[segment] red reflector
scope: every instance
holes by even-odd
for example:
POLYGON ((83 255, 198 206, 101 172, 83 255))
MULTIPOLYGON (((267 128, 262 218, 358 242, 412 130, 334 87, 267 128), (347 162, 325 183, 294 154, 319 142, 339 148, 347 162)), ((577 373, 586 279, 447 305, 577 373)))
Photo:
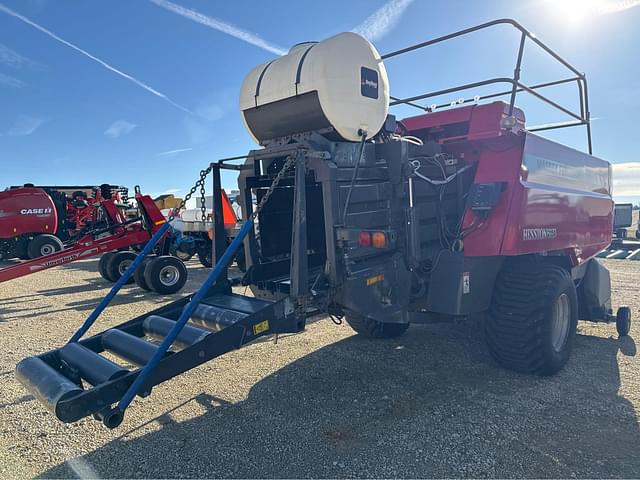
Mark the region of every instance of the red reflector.
POLYGON ((358 239, 358 244, 362 247, 367 247, 371 246, 371 237, 370 233, 365 231, 361 231, 359 234, 358 239))

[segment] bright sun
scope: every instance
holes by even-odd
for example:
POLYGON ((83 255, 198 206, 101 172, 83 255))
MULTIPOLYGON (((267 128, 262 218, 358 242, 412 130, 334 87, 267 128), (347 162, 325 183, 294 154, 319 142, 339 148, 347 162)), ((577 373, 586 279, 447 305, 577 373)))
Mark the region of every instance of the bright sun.
POLYGON ((547 0, 547 4, 554 10, 569 24, 578 24, 592 17, 602 14, 611 13, 628 8, 639 2, 632 0, 547 0))

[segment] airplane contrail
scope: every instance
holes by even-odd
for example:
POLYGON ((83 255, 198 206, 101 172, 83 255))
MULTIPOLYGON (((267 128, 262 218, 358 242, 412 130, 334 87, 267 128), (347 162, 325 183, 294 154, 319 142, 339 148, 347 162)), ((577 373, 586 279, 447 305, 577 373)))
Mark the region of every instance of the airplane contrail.
POLYGON ((74 44, 60 37, 47 29, 0 3, 0 11, 20 20, 47 35, 57 41, 78 52, 101 65, 110 71, 132 82, 138 86, 158 97, 163 99, 173 106, 187 113, 192 114, 190 110, 171 99, 166 95, 128 74, 116 68, 111 65, 74 44))
POLYGON ((391 0, 374 12, 359 25, 355 27, 352 31, 361 35, 372 41, 380 39, 396 25, 400 18, 414 0, 391 0))
POLYGON ((148 0, 152 3, 162 8, 201 24, 229 35, 250 44, 275 54, 280 55, 287 53, 287 49, 273 44, 265 40, 256 34, 242 29, 232 24, 203 14, 194 10, 178 5, 167 0, 148 0))

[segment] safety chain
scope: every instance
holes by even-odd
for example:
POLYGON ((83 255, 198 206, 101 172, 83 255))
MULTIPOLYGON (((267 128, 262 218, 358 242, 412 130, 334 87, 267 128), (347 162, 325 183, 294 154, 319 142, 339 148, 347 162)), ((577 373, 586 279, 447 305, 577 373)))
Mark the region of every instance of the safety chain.
POLYGON ((206 208, 204 195, 205 193, 205 187, 204 187, 206 178, 213 168, 213 165, 211 165, 206 169, 200 171, 200 177, 199 179, 185 196, 181 203, 172 210, 168 218, 168 222, 172 222, 179 212, 181 210, 185 207, 186 204, 191 198, 198 188, 200 188, 201 200, 202 221, 205 222, 206 220, 206 208))
POLYGON ((296 161, 296 156, 290 154, 287 159, 281 170, 277 174, 269 188, 254 211, 251 216, 251 220, 255 220, 266 203, 286 173, 296 161))
MULTIPOLYGON (((213 165, 210 165, 207 169, 201 170, 199 179, 185 196, 181 203, 172 210, 168 218, 168 222, 172 221, 191 198, 195 192, 199 189, 200 195, 200 200, 201 218, 204 223, 207 219, 206 210, 205 187, 205 182, 206 178, 213 169, 213 165)), ((277 174, 269 188, 252 214, 251 219, 254 221, 286 173, 296 161, 296 156, 289 155, 281 170, 277 174)))
MULTIPOLYGON (((201 180, 200 187, 201 218, 203 225, 207 220, 206 210, 206 206, 205 189, 204 180, 209 173, 203 170, 200 173, 200 182, 201 180)), ((209 167, 210 172, 211 167, 209 167)))

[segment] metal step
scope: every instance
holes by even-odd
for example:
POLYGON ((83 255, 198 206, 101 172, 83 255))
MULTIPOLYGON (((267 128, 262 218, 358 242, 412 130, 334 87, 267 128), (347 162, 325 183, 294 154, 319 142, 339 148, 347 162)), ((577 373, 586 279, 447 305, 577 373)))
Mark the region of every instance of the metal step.
MULTIPOLYGON (((152 341, 163 339, 175 324, 176 320, 190 299, 188 297, 81 341, 69 344, 38 356, 25 358, 16 367, 16 374, 20 382, 62 422, 73 422, 90 415, 100 419, 121 398, 140 372, 141 368, 130 370, 100 354, 108 352, 142 368, 158 348, 152 341)), ((279 331, 299 331, 300 325, 286 315, 283 302, 274 302, 228 293, 216 293, 206 298, 178 336, 172 347, 144 383, 139 395, 144 396, 150 394, 152 387, 232 350, 239 348, 259 337, 279 331)), ((111 425, 105 421, 105 425, 115 427, 119 421, 111 425)))

